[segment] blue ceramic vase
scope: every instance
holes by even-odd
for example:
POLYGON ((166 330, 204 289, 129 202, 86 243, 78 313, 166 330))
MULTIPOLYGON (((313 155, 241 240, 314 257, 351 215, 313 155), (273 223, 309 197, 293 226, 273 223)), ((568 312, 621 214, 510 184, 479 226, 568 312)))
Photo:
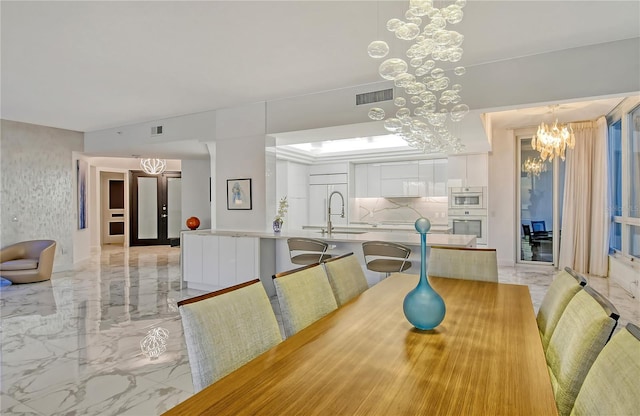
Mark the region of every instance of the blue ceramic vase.
POLYGON ((423 330, 429 330, 438 326, 443 320, 445 316, 446 310, 445 304, 442 298, 431 286, 427 278, 426 267, 426 234, 429 230, 431 226, 430 221, 425 218, 419 218, 415 223, 415 228, 421 236, 421 261, 420 278, 417 287, 408 293, 405 298, 403 304, 403 311, 408 321, 418 329, 423 330))

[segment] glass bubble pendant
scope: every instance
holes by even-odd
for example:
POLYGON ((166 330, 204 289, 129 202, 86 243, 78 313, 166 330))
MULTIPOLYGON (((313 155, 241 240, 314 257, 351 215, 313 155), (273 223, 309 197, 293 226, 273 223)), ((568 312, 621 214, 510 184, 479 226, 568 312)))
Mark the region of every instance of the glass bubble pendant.
POLYGON ((373 58, 378 59, 385 57, 389 52, 389 48, 388 44, 384 41, 374 41, 369 44, 368 48, 368 52, 369 56, 373 58))
POLYGON ((379 108, 371 108, 368 113, 369 118, 376 121, 383 120, 385 117, 385 113, 383 109, 379 108))

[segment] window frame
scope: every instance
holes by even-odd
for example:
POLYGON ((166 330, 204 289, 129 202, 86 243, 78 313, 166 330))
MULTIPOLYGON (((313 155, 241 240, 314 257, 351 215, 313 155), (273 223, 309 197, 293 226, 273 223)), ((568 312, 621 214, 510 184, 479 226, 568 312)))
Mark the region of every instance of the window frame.
MULTIPOLYGON (((615 202, 614 193, 613 189, 610 189, 608 203, 612 218, 611 225, 609 232, 609 247, 610 253, 632 260, 640 259, 640 256, 631 254, 631 227, 640 227, 640 217, 630 217, 630 204, 631 186, 635 185, 631 182, 631 164, 633 155, 631 151, 631 141, 634 133, 633 128, 632 115, 634 111, 640 111, 640 97, 636 96, 623 100, 607 117, 607 132, 609 133, 612 125, 620 121, 621 123, 621 169, 622 173, 621 177, 622 211, 620 216, 614 214, 613 206, 615 202), (612 247, 614 224, 620 224, 621 230, 621 234, 620 238, 621 248, 619 249, 612 247)), ((613 177, 612 167, 608 165, 608 174, 613 177)), ((607 150, 609 153, 609 138, 607 144, 607 150)), ((609 180, 609 186, 613 185, 613 181, 609 180)), ((640 193, 640 189, 636 189, 636 193, 640 193)), ((634 186, 640 186, 638 183, 634 186)))

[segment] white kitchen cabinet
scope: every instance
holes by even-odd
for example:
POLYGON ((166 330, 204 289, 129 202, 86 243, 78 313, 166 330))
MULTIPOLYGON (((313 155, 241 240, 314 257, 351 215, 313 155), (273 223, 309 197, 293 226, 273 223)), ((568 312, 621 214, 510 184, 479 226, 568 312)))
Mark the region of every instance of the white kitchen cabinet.
POLYGON ((356 165, 354 170, 356 191, 355 197, 413 197, 446 196, 447 172, 447 159, 434 159, 429 160, 387 163, 361 164, 356 165))
POLYGON ((355 181, 355 198, 375 198, 380 197, 380 164, 357 164, 354 169, 355 181))
POLYGON ((210 273, 209 271, 218 269, 220 255, 219 254, 219 238, 211 238, 203 236, 199 236, 202 241, 202 266, 203 272, 202 279, 202 283, 214 286, 220 286, 219 273, 210 273))
POLYGON ((194 235, 184 234, 182 239, 183 249, 183 279, 193 288, 207 290, 213 290, 228 287, 254 279, 259 277, 259 238, 207 235, 194 235))
POLYGON ((419 176, 419 162, 400 162, 398 163, 386 163, 380 165, 380 180, 393 179, 417 179, 419 176))
POLYGON ((398 163, 390 163, 380 164, 380 193, 382 197, 418 197, 424 195, 424 184, 420 182, 419 162, 400 162, 398 163))
MULTIPOLYGON (((337 191, 343 195, 344 199, 344 209, 345 215, 343 219, 338 215, 333 215, 331 219, 334 226, 344 226, 348 224, 348 187, 345 182, 344 184, 318 184, 309 186, 310 190, 309 207, 309 225, 317 225, 322 226, 327 224, 327 206, 329 198, 332 192, 337 191)), ((334 195, 331 208, 333 214, 340 214, 342 209, 342 201, 339 195, 334 195)))
POLYGON ((356 164, 354 167, 354 174, 355 198, 364 198, 369 196, 368 191, 368 164, 356 164))
POLYGON ((183 256, 182 260, 183 278, 185 281, 202 283, 203 268, 202 264, 203 252, 203 244, 202 237, 197 235, 183 235, 181 243, 183 256))
POLYGON ((488 186, 488 154, 475 154, 473 155, 467 155, 467 186, 471 187, 488 186))
POLYGON ((367 196, 377 198, 381 196, 380 181, 380 164, 367 164, 367 196))
POLYGON ((486 154, 480 154, 449 156, 448 161, 448 178, 449 186, 458 187, 476 187, 488 185, 488 155, 486 154))
POLYGON ((309 167, 309 171, 310 175, 333 174, 347 174, 349 170, 349 162, 338 162, 336 163, 313 164, 309 167))

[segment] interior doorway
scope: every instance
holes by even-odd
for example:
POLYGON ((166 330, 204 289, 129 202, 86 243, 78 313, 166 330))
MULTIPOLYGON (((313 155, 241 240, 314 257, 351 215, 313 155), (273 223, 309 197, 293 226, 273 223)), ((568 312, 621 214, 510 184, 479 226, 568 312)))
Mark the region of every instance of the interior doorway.
POLYGON ((125 241, 126 225, 125 182, 125 173, 109 172, 102 171, 100 174, 100 185, 101 193, 100 197, 101 205, 101 224, 100 228, 101 240, 101 245, 111 244, 124 245, 125 241))
POLYGON ((152 175, 139 171, 132 171, 130 184, 131 196, 130 223, 130 244, 134 246, 155 245, 170 245, 170 239, 179 238, 181 226, 181 172, 167 172, 157 175, 152 175))

